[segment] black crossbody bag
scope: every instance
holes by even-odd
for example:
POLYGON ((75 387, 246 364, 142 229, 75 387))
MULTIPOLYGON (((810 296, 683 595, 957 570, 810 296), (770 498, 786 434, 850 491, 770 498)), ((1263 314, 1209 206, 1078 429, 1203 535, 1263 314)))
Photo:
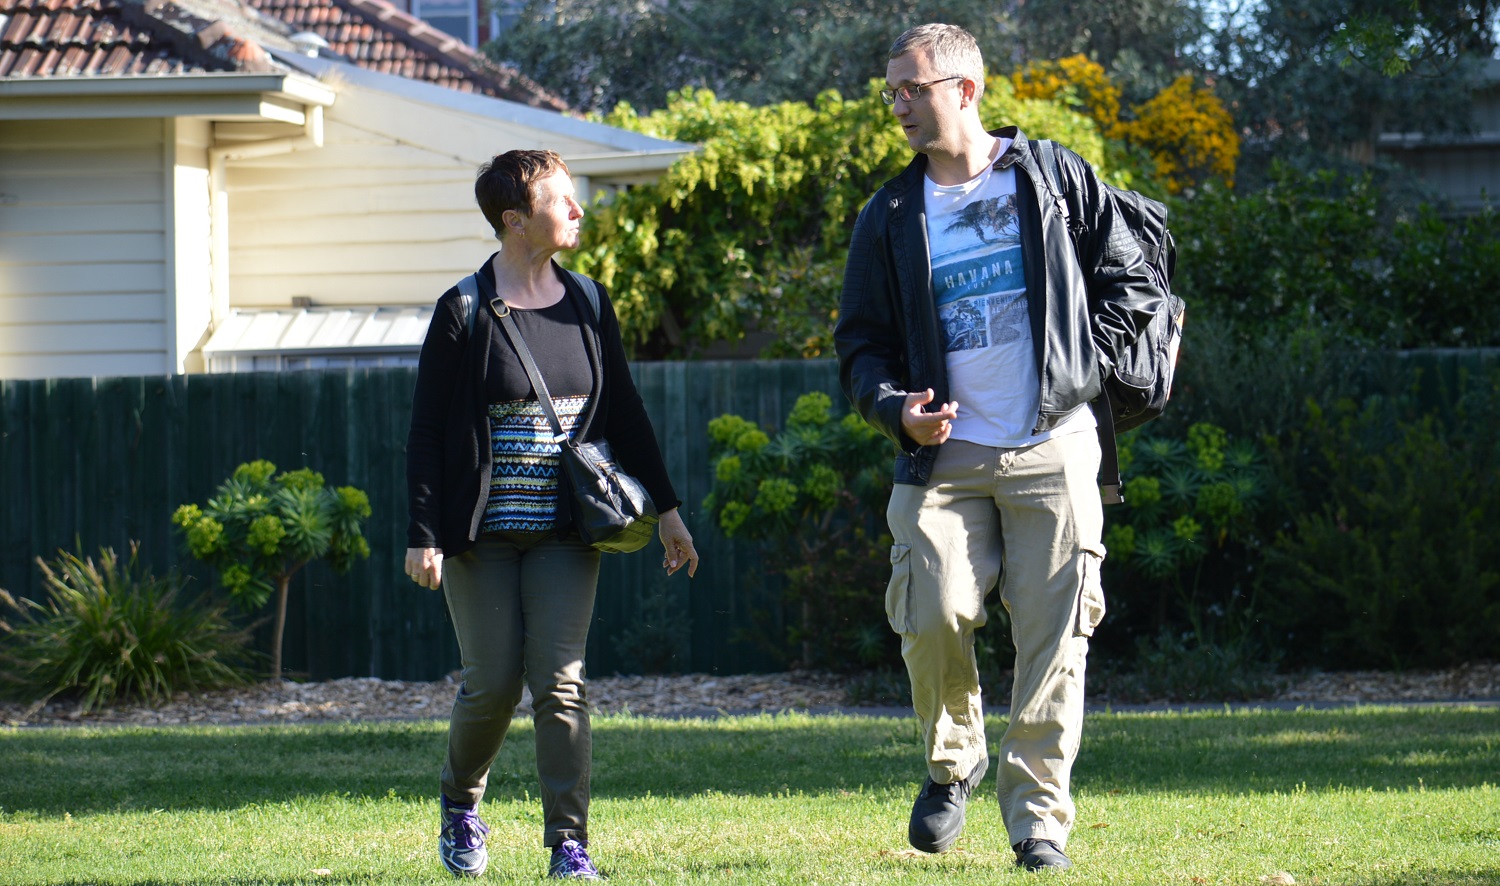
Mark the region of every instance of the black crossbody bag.
MULTIPOLYGON (((615 459, 607 441, 576 443, 562 429, 546 384, 508 306, 497 296, 489 306, 516 350, 553 432, 553 442, 561 444, 560 467, 571 488, 571 502, 575 526, 585 542, 605 553, 630 553, 641 549, 649 542, 659 521, 659 515, 653 501, 639 480, 623 470, 615 459)), ((460 291, 473 304, 477 303, 477 284, 471 276, 460 282, 460 291)), ((595 371, 602 376, 602 366, 590 336, 586 337, 595 371)), ((598 405, 596 399, 582 425, 587 428, 598 405)), ((592 287, 593 282, 583 277, 579 282, 592 287)))

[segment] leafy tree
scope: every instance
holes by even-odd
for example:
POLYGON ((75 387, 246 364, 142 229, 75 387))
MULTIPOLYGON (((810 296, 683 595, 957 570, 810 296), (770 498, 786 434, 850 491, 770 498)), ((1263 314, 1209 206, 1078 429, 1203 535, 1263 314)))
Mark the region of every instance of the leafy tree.
POLYGON ((889 45, 908 27, 930 21, 951 21, 970 29, 993 64, 1007 64, 1013 56, 1014 33, 996 4, 970 0, 921 0, 902 6, 874 0, 758 0, 754 4, 728 0, 665 0, 622 4, 611 0, 529 0, 521 8, 518 23, 486 49, 493 57, 510 62, 581 110, 604 113, 623 101, 639 109, 663 109, 672 93, 689 87, 710 91, 727 100, 759 105, 789 101, 812 102, 827 88, 849 96, 861 92, 870 78, 883 75, 889 45))
MULTIPOLYGON (((719 99, 705 90, 687 90, 674 96, 667 109, 642 116, 624 104, 603 118, 606 123, 664 138, 701 144, 703 150, 678 162, 657 182, 619 193, 610 204, 592 207, 584 222, 583 245, 573 256, 574 265, 608 285, 633 354, 640 359, 691 356, 716 343, 738 343, 752 330, 769 337, 761 356, 821 356, 828 353, 850 228, 865 199, 910 161, 911 151, 871 84, 851 101, 826 91, 812 107, 796 101, 761 107, 719 99)), ((990 77, 981 109, 987 122, 1020 124, 1032 136, 1057 137, 1097 163, 1103 160, 1104 142, 1093 123, 1056 102, 1016 99, 1007 79, 990 77)))
POLYGON ((360 526, 372 513, 366 493, 351 486, 327 489, 323 475, 306 468, 277 474, 274 463, 259 460, 240 465, 204 507, 186 503, 173 514, 173 522, 185 536, 192 555, 218 569, 222 583, 238 603, 248 609, 264 606, 274 586, 277 597, 272 646, 271 674, 281 678, 282 648, 290 581, 307 563, 323 558, 337 571, 346 572, 356 559, 368 557, 370 549, 360 526))
POLYGON ((1491 56, 1495 48, 1493 5, 1484 0, 1456 2, 1417 0, 1265 0, 1226 6, 1209 39, 1199 49, 1203 64, 1220 79, 1219 91, 1229 99, 1246 134, 1245 165, 1253 186, 1258 188, 1275 157, 1305 168, 1331 168, 1372 163, 1374 141, 1383 130, 1418 131, 1430 134, 1463 131, 1469 124, 1472 91, 1478 83, 1478 62, 1491 56))
POLYGON ((1495 50, 1497 33, 1496 8, 1486 0, 1476 2, 1444 0, 1440 2, 1409 2, 1394 4, 1360 4, 1345 26, 1340 44, 1349 52, 1352 60, 1392 77, 1407 73, 1425 75, 1446 72, 1466 56, 1488 57, 1495 50))
POLYGON ((1018 45, 1022 47, 1022 61, 1029 64, 1082 55, 1100 65, 1123 89, 1129 103, 1142 102, 1163 90, 1182 74, 1193 72, 1187 51, 1204 37, 1206 25, 1200 3, 1177 0, 1115 0, 1106 4, 1090 0, 1026 0, 1017 4, 1018 45))

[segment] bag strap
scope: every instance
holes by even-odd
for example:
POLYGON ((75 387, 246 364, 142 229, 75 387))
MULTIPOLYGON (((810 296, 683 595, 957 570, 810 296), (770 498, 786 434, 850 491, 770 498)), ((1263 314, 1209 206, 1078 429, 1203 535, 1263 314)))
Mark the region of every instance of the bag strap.
MULTIPOLYGON (((1100 485, 1102 501, 1105 505, 1123 503, 1118 452, 1118 442, 1114 424, 1113 410, 1107 391, 1102 391, 1091 403, 1095 416, 1101 453, 1100 472, 1100 485)), ((1077 256, 1078 237, 1082 234, 1083 224, 1080 213, 1070 213, 1067 203, 1061 192, 1062 171, 1055 141, 1048 139, 1032 141, 1044 182, 1070 235, 1077 256)))
POLYGON ((1094 409, 1101 452, 1100 473, 1100 487, 1103 504, 1120 504, 1124 502, 1121 490, 1122 482, 1120 475, 1117 434, 1115 430, 1112 406, 1107 391, 1101 391, 1100 395, 1091 403, 1094 409))
MULTIPOLYGON (((533 356, 512 315, 510 307, 497 295, 490 303, 490 308, 500 323, 502 329, 516 350, 554 435, 552 442, 571 446, 569 435, 563 431, 548 389, 533 356)), ((595 334, 583 336, 600 395, 591 398, 588 409, 578 427, 587 430, 591 425, 602 395, 602 362, 598 353, 595 334)), ((468 327, 471 337, 477 312, 478 291, 475 276, 471 274, 459 282, 460 296, 468 316, 468 327)), ((587 276, 568 270, 568 274, 583 291, 597 321, 601 295, 598 284, 587 276)))
POLYGON ((554 435, 551 443, 568 443, 568 436, 562 429, 547 387, 533 356, 512 316, 509 306, 498 297, 491 302, 490 306, 515 348, 536 394, 540 405, 548 420, 554 435))

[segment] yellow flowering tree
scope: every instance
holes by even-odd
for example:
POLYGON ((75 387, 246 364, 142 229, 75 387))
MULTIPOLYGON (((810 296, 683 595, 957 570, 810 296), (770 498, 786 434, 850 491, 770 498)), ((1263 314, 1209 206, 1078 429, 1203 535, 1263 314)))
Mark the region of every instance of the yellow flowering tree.
POLYGON ((348 570, 355 560, 368 557, 371 550, 362 533, 362 524, 372 513, 366 493, 352 486, 327 489, 323 475, 307 468, 276 474, 276 465, 263 459, 240 465, 204 506, 184 504, 173 514, 173 522, 184 535, 192 555, 217 569, 223 585, 244 609, 258 608, 266 604, 274 587, 277 597, 272 646, 271 674, 279 679, 290 581, 308 563, 322 558, 340 573, 348 570))
POLYGON ((1013 72, 1009 78, 1017 98, 1040 100, 1056 100, 1060 98, 1073 104, 1095 122, 1104 134, 1114 138, 1120 122, 1120 90, 1109 77, 1102 66, 1085 56, 1080 54, 1058 60, 1033 62, 1013 72))
POLYGON ((1231 116, 1211 90, 1196 86, 1191 75, 1183 74, 1156 96, 1135 108, 1135 119, 1121 125, 1119 130, 1124 140, 1147 149, 1155 163, 1157 175, 1173 194, 1207 180, 1218 179, 1232 186, 1240 147, 1231 116))
POLYGON ((1214 178, 1232 186, 1241 146, 1231 115, 1211 89, 1197 86, 1191 75, 1183 74, 1156 96, 1122 114, 1120 91, 1100 65, 1080 54, 1059 60, 1032 63, 1014 72, 1010 78, 1018 98, 1068 101, 1093 120, 1104 134, 1148 155, 1154 167, 1154 177, 1173 194, 1214 178))

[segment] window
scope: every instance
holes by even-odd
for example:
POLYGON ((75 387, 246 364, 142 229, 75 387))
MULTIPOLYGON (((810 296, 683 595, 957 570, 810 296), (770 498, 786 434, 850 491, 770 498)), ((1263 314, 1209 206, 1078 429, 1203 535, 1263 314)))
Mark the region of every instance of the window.
POLYGON ((411 13, 436 28, 472 46, 478 42, 478 8, 480 0, 411 0, 412 6, 411 13))

